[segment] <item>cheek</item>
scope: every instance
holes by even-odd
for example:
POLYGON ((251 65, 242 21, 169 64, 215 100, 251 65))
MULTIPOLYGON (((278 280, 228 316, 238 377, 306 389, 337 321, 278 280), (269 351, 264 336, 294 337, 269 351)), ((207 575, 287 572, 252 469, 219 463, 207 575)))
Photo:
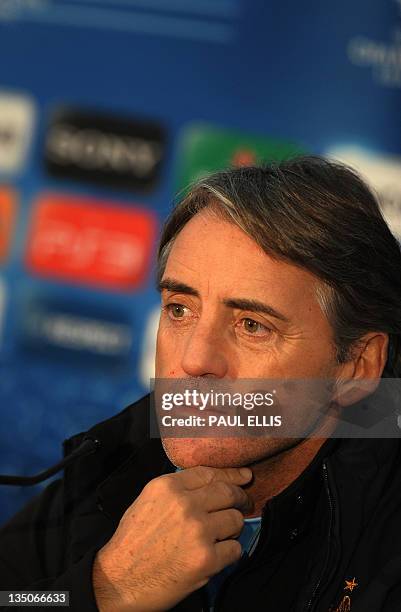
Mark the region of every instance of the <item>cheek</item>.
POLYGON ((246 356, 238 355, 238 360, 241 377, 275 379, 292 378, 320 378, 331 377, 335 369, 336 364, 334 347, 329 340, 322 336, 313 339, 284 342, 262 354, 247 354, 246 356))
POLYGON ((307 348, 300 357, 297 368, 299 373, 299 377, 310 378, 331 378, 334 374, 336 366, 335 348, 328 338, 323 337, 323 334, 320 339, 318 339, 307 348))

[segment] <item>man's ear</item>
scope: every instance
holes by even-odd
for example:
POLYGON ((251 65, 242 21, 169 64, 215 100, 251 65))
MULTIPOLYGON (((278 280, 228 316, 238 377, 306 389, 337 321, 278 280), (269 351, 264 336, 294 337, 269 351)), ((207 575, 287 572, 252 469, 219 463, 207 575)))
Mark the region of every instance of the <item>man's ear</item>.
POLYGON ((333 400, 340 406, 349 406, 361 400, 375 391, 380 382, 381 376, 387 361, 389 339, 387 334, 383 332, 369 332, 359 339, 352 348, 350 359, 342 365, 336 385, 336 392, 333 400))

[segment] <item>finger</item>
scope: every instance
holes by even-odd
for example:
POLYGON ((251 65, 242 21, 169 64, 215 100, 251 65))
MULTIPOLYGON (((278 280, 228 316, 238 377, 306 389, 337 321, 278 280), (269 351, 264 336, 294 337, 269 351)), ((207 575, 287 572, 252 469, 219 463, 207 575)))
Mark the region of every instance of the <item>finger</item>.
POLYGON ((240 543, 237 540, 231 539, 230 539, 215 543, 216 559, 215 573, 217 573, 229 565, 233 564, 241 558, 242 552, 242 548, 240 543))
POLYGON ((197 466, 197 467, 185 469, 169 476, 188 490, 192 490, 197 489, 209 484, 214 481, 218 480, 239 485, 245 485, 252 479, 252 471, 248 468, 244 467, 240 468, 217 468, 202 466, 197 466))
POLYGON ((207 512, 212 512, 229 508, 236 508, 245 514, 249 514, 253 509, 253 503, 248 493, 240 487, 231 483, 220 481, 215 481, 193 493, 197 500, 197 504, 207 512))
POLYGON ((208 521, 209 526, 215 540, 215 541, 219 541, 236 538, 240 535, 244 525, 244 518, 241 512, 235 509, 227 509, 209 514, 208 521))

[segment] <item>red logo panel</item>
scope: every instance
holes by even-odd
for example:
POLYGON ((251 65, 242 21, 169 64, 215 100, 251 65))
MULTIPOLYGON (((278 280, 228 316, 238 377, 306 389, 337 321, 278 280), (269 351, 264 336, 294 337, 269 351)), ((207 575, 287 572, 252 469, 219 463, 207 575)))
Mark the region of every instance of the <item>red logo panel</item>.
POLYGON ((156 232, 156 218, 154 214, 143 209, 132 209, 89 198, 82 198, 53 194, 45 194, 36 203, 26 251, 26 264, 31 271, 42 276, 55 277, 60 279, 118 290, 130 290, 138 287, 147 275, 156 232))
POLYGON ((0 263, 4 263, 4 262, 8 256, 12 235, 15 223, 16 211, 16 195, 13 190, 6 187, 1 187, 0 190, 0 263))

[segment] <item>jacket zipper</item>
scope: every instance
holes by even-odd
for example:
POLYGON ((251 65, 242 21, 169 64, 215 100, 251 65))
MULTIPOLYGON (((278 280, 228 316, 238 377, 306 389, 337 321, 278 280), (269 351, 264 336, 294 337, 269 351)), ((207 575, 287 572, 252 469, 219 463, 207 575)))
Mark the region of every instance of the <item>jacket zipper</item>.
POLYGON ((327 542, 328 542, 326 558, 324 563, 323 570, 312 591, 310 599, 304 608, 305 612, 312 612, 315 606, 317 595, 321 586, 323 578, 327 570, 330 554, 330 542, 332 533, 334 517, 334 503, 332 494, 330 489, 327 465, 325 461, 322 467, 324 484, 329 506, 329 525, 327 537, 327 542))

